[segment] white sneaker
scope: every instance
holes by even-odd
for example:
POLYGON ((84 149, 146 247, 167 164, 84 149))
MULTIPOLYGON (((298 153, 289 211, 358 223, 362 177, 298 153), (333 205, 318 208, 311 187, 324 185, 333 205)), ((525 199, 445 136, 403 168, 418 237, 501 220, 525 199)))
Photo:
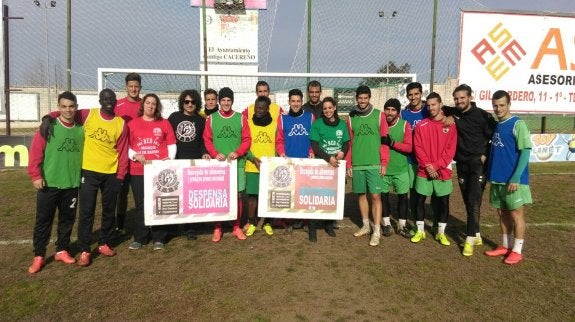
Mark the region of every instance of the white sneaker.
POLYGON ((371 238, 369 244, 371 246, 378 246, 380 244, 380 240, 381 236, 379 233, 373 233, 371 236, 371 238))
POLYGON ((371 231, 370 227, 367 225, 365 225, 362 227, 357 231, 354 234, 355 237, 359 237, 363 236, 368 235, 371 231))

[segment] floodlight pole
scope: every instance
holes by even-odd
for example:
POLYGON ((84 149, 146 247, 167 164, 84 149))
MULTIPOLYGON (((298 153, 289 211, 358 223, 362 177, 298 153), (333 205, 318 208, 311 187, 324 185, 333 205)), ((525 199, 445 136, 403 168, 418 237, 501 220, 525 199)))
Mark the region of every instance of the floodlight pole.
POLYGON ((71 91, 72 84, 71 83, 71 0, 67 0, 67 52, 66 75, 66 85, 67 91, 71 91))
MULTIPOLYGON (((389 35, 389 24, 392 23, 387 21, 393 19, 397 16, 398 12, 394 10, 393 10, 391 15, 389 16, 385 16, 385 12, 381 11, 378 13, 380 18, 384 19, 385 35, 389 41, 390 38, 389 35)), ((386 74, 389 74, 389 63, 392 61, 389 59, 385 65, 386 70, 386 74)), ((387 56, 387 49, 388 45, 386 42, 384 49, 384 56, 387 56)), ((385 80, 386 86, 389 82, 389 80, 386 76, 385 80)), ((386 59, 390 57, 385 57, 386 59)))
POLYGON ((435 51, 436 43, 437 21, 437 14, 438 0, 434 0, 433 26, 432 37, 432 45, 430 73, 430 92, 433 92, 434 79, 435 65, 435 51))
POLYGON ((9 19, 25 19, 22 17, 9 17, 9 8, 7 5, 3 5, 3 13, 2 17, 3 21, 3 31, 4 29, 3 37, 4 73, 4 91, 5 101, 4 101, 6 124, 6 135, 9 136, 11 135, 10 119, 11 121, 10 112, 10 85, 9 52, 9 19))
MULTIPOLYGON (((46 76, 47 80, 48 102, 48 108, 50 109, 52 108, 51 103, 51 88, 50 71, 49 48, 49 35, 48 12, 48 0, 44 0, 45 27, 45 36, 46 58, 46 76)), ((50 1, 50 7, 53 8, 56 6, 56 1, 50 1)), ((35 1, 34 4, 39 7, 41 7, 40 1, 35 1)))
POLYGON ((51 104, 51 83, 50 70, 49 49, 49 37, 48 16, 48 10, 45 2, 44 12, 45 12, 45 36, 46 58, 46 65, 47 63, 46 70, 47 85, 48 95, 48 107, 50 111, 52 107, 51 104))
MULTIPOLYGON (((202 14, 203 36, 203 44, 204 66, 204 71, 208 71, 208 62, 207 37, 207 33, 206 26, 207 28, 206 19, 206 0, 202 0, 202 14)), ((204 89, 205 91, 208 87, 208 75, 204 76, 204 89)))
MULTIPOLYGON (((311 35, 312 9, 312 0, 307 0, 307 45, 306 66, 306 73, 310 73, 311 71, 311 35)), ((308 84, 310 80, 308 77, 307 82, 308 84)))

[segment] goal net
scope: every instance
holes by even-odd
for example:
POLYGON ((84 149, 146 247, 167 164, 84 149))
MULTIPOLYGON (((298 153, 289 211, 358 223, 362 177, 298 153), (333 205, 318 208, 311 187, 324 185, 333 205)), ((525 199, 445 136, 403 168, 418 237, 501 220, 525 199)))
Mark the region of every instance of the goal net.
POLYGON ((134 69, 98 68, 98 91, 104 88, 109 88, 118 93, 118 97, 123 97, 125 90, 125 76, 129 73, 138 73, 142 78, 142 94, 155 93, 161 98, 164 109, 163 114, 166 115, 177 110, 177 99, 180 92, 187 89, 195 89, 202 93, 208 88, 218 90, 223 87, 230 87, 234 92, 234 110, 241 111, 256 99, 255 86, 258 81, 266 81, 270 87, 270 99, 286 109, 290 108, 288 102, 288 92, 292 89, 300 89, 304 94, 304 102, 307 101, 306 92, 308 82, 312 80, 319 81, 322 85, 322 97, 332 96, 338 103, 338 111, 343 112, 351 110, 355 104, 355 90, 360 85, 370 86, 372 93, 371 103, 377 108, 382 109, 386 99, 395 98, 401 99, 405 97, 405 86, 410 82, 416 81, 416 74, 368 74, 320 73, 254 73, 198 71, 134 69))

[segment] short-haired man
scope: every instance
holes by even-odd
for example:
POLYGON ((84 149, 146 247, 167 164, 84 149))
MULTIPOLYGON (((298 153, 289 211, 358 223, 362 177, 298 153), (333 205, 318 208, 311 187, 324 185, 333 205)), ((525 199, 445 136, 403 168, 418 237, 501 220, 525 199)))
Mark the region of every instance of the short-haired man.
POLYGON ((423 90, 422 84, 418 82, 411 82, 406 87, 406 96, 409 101, 408 105, 402 110, 400 115, 402 119, 403 119, 410 123, 410 126, 414 129, 417 123, 418 123, 425 119, 429 116, 429 112, 426 105, 426 101, 422 100, 423 90))
MULTIPOLYGON (((411 82, 406 87, 406 96, 409 102, 407 106, 400 112, 400 117, 410 124, 412 131, 414 131, 417 124, 429 116, 429 112, 425 100, 422 99, 423 91, 422 83, 416 82, 411 82)), ((417 204, 417 194, 414 186, 417 175, 418 164, 413 152, 408 157, 408 173, 410 182, 409 201, 409 208, 415 221, 415 216, 417 204)), ((401 235, 407 238, 411 238, 417 232, 417 228, 413 226, 413 229, 407 233, 400 231, 401 235)), ((431 203, 435 205, 435 197, 431 196, 431 203)))
POLYGON ((485 176, 486 160, 490 150, 490 142, 496 123, 491 114, 476 106, 473 100, 471 87, 462 83, 453 90, 453 97, 456 107, 444 107, 444 112, 457 126, 458 137, 455 157, 458 181, 465 207, 467 216, 466 240, 463 244, 462 254, 467 257, 472 255, 474 246, 482 245, 479 223, 483 192, 486 184, 485 176))
POLYGON ((380 244, 382 213, 381 194, 383 190, 383 179, 389 159, 389 147, 381 143, 381 137, 388 136, 388 127, 384 113, 374 108, 370 102, 371 92, 369 87, 362 85, 356 89, 356 98, 357 104, 351 112, 347 122, 350 138, 350 152, 346 156, 347 175, 352 178, 352 187, 354 192, 358 194, 358 202, 363 226, 353 234, 358 237, 370 234, 369 205, 367 196, 368 192, 372 198, 371 213, 373 218, 374 228, 369 242, 369 246, 376 246, 380 244))
POLYGON ((512 115, 510 111, 511 103, 509 93, 499 90, 493 94, 492 103, 495 114, 499 120, 493 136, 487 174, 490 184, 490 206, 497 208, 502 234, 502 243, 495 249, 484 253, 493 257, 505 256, 504 263, 510 265, 518 264, 523 258, 522 251, 526 229, 523 205, 532 203, 532 199, 529 185, 529 173, 528 166, 531 147, 530 132, 525 122, 512 115))
MULTIPOLYGON (((228 161, 237 160, 238 210, 238 214, 237 218, 233 223, 232 233, 238 240, 245 240, 246 238, 240 227, 242 212, 242 200, 241 195, 245 188, 246 184, 245 177, 245 156, 249 150, 251 143, 251 139, 249 127, 246 119, 242 114, 235 112, 232 108, 234 97, 234 92, 228 86, 220 89, 218 96, 220 108, 217 113, 211 114, 206 120, 203 136, 205 147, 210 157, 221 161, 230 160, 228 161)), ((216 222, 212 238, 212 242, 220 242, 223 233, 221 222, 216 222)))
POLYGON ((310 112, 303 110, 302 105, 303 93, 298 89, 291 89, 288 94, 288 100, 290 108, 288 114, 282 115, 278 118, 276 140, 275 142, 277 155, 281 157, 304 158, 313 158, 313 153, 311 149, 311 143, 309 138, 309 134, 311 130, 311 126, 315 119, 314 115, 310 112))
POLYGON ((46 249, 51 235, 52 225, 56 212, 58 208, 58 218, 55 260, 70 264, 77 262, 70 254, 70 238, 75 219, 78 200, 78 188, 80 184, 82 157, 84 138, 84 129, 74 121, 75 114, 77 110, 77 98, 72 92, 63 92, 58 97, 58 108, 60 115, 52 124, 51 136, 43 137, 40 131, 36 132, 33 138, 30 150, 30 160, 28 166, 28 173, 37 192, 36 201, 36 218, 33 235, 34 259, 28 271, 31 275, 40 271, 45 264, 46 249))
POLYGON ((199 110, 198 115, 203 116, 201 117, 206 118, 210 115, 218 111, 219 110, 218 101, 218 92, 211 88, 209 88, 204 91, 204 98, 205 104, 204 108, 200 111, 199 110))
MULTIPOLYGON (((247 155, 246 168, 246 192, 248 195, 248 220, 249 224, 246 232, 246 236, 252 236, 256 230, 257 222, 256 213, 258 204, 260 169, 261 157, 271 157, 275 156, 275 138, 277 130, 277 118, 274 120, 270 113, 271 100, 266 96, 259 96, 255 101, 255 112, 248 122, 252 139, 250 150, 247 155)), ((267 235, 273 235, 273 230, 270 222, 270 218, 264 218, 263 229, 267 235)))
POLYGON ((390 147, 390 158, 383 181, 383 233, 384 236, 391 236, 392 232, 390 221, 390 217, 391 209, 389 199, 389 193, 392 187, 397 195, 398 223, 397 233, 406 236, 410 233, 406 226, 408 203, 407 195, 410 185, 410 180, 408 170, 409 166, 407 158, 412 152, 412 130, 410 124, 399 117, 401 109, 401 102, 397 99, 393 98, 386 101, 384 105, 384 111, 389 130, 389 134, 381 138, 381 143, 390 147))
MULTIPOLYGON (((269 84, 265 81, 258 81, 256 84, 256 93, 257 97, 264 96, 269 98, 270 93, 270 89, 269 84)), ((284 113, 283 109, 277 104, 272 102, 269 108, 269 111, 271 115, 272 119, 277 120, 280 115, 284 113)), ((242 113, 248 120, 252 118, 254 114, 255 110, 255 103, 251 103, 242 113)))
POLYGON ((116 105, 114 109, 114 113, 118 116, 122 117, 127 123, 134 119, 138 118, 138 115, 141 104, 140 91, 141 93, 141 76, 136 73, 130 73, 125 76, 125 83, 126 97, 117 100, 116 105))
POLYGON ((307 92, 308 100, 303 106, 304 111, 310 112, 314 115, 315 119, 320 119, 323 111, 321 97, 322 91, 322 87, 320 82, 316 80, 311 80, 307 85, 307 92))
MULTIPOLYGON (((298 89, 291 89, 288 94, 289 111, 286 115, 281 115, 278 119, 276 139, 276 154, 281 157, 304 158, 313 158, 313 152, 311 148, 310 134, 312 124, 315 119, 313 113, 305 110, 302 105, 303 99, 303 93, 298 89)), ((289 224, 291 221, 286 221, 286 231, 288 232, 293 228, 299 229, 303 228, 304 221, 300 219, 293 220, 293 225, 289 224)))
MULTIPOLYGON (((132 120, 138 118, 138 115, 141 103, 140 93, 141 91, 141 76, 137 73, 130 73, 125 76, 125 87, 127 96, 118 100, 114 109, 115 115, 122 117, 127 124, 132 120)), ((130 179, 129 168, 123 183, 122 188, 118 196, 116 211, 116 229, 121 235, 125 234, 125 218, 127 210, 128 197, 130 186, 130 179)))
POLYGON ((442 111, 442 100, 439 94, 432 92, 427 97, 427 106, 429 110, 429 117, 418 124, 415 129, 414 140, 414 149, 417 160, 418 166, 415 188, 417 195, 416 221, 417 231, 411 239, 412 243, 418 243, 426 238, 424 227, 424 206, 426 197, 435 195, 437 204, 434 210, 438 220, 438 229, 435 239, 445 246, 451 245, 445 234, 446 225, 449 215, 449 197, 453 189, 451 176, 452 176, 451 164, 455 153, 457 141, 457 130, 455 126, 444 126, 443 122, 445 117, 442 111))

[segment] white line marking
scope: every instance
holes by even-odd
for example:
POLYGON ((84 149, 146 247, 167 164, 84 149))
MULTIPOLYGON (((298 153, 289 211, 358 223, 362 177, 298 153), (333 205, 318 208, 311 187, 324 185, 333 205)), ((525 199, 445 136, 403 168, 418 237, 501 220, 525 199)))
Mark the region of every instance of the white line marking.
POLYGON ((575 175, 575 173, 573 172, 569 172, 567 173, 530 173, 530 176, 549 175, 575 175))
MULTIPOLYGON (((575 228, 575 223, 560 223, 547 222, 543 223, 527 223, 527 226, 534 227, 547 227, 560 226, 572 228, 575 228)), ((34 242, 28 238, 23 240, 0 240, 0 246, 16 245, 31 244, 34 242)), ((356 229, 359 227, 355 225, 350 225, 339 223, 339 229, 356 229)), ((481 226, 486 227, 498 227, 500 224, 481 224, 481 226)), ((51 239, 49 243, 55 243, 55 240, 51 239)), ((77 240, 73 239, 70 241, 73 242, 77 240)))

